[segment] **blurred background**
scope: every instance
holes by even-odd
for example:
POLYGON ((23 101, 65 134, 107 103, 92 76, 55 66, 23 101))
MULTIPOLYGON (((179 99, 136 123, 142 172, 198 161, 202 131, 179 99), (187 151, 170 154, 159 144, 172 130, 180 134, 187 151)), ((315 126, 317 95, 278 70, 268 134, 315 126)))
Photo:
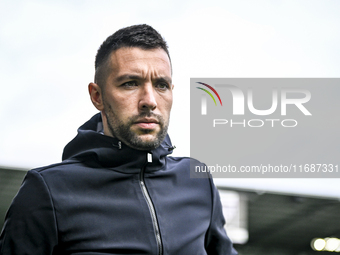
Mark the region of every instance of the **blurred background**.
MULTIPOLYGON (((169 133, 176 148, 173 156, 190 156, 189 90, 190 78, 211 77, 340 77, 340 4, 339 0, 253 1, 155 1, 75 0, 71 1, 23 0, 0 0, 0 72, 1 84, 0 117, 1 121, 0 144, 0 228, 12 198, 16 193, 27 170, 60 161, 63 148, 76 134, 76 129, 97 112, 90 101, 87 90, 88 83, 93 81, 95 54, 101 43, 116 30, 129 25, 145 23, 152 26, 161 33, 168 43, 173 66, 174 100, 169 133)), ((228 225, 227 230, 240 254, 327 254, 340 250, 339 240, 340 236, 339 209, 340 187, 338 179, 219 179, 214 181, 220 189, 228 225)))

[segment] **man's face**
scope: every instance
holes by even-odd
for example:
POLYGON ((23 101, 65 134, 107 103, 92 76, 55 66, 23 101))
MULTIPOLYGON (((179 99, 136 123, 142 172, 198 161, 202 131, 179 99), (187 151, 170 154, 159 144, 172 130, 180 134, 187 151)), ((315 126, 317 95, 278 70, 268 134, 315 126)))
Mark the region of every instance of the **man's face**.
POLYGON ((135 47, 130 48, 121 48, 110 54, 110 73, 107 78, 106 84, 102 92, 103 108, 104 134, 116 137, 126 144, 133 148, 141 150, 149 150, 158 147, 164 139, 167 133, 172 102, 172 91, 173 87, 171 77, 171 66, 167 53, 162 49, 143 50, 135 47))

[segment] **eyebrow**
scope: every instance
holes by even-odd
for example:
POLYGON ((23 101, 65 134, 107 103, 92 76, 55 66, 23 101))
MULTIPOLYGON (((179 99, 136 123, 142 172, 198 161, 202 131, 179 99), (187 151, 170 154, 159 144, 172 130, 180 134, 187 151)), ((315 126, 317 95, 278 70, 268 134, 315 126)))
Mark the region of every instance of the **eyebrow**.
POLYGON ((125 74, 127 75, 123 75, 119 76, 115 79, 117 83, 127 80, 137 80, 141 79, 141 77, 137 75, 133 75, 125 74))
POLYGON ((168 77, 160 77, 155 79, 157 80, 155 81, 160 82, 165 82, 171 85, 172 83, 172 79, 168 77))
MULTIPOLYGON (((119 76, 114 80, 118 83, 122 82, 126 80, 143 80, 144 78, 140 77, 142 76, 136 75, 126 74, 124 75, 119 76)), ((162 82, 162 81, 166 82, 170 84, 172 84, 172 79, 168 77, 164 76, 165 77, 157 77, 155 80, 158 82, 162 82)))

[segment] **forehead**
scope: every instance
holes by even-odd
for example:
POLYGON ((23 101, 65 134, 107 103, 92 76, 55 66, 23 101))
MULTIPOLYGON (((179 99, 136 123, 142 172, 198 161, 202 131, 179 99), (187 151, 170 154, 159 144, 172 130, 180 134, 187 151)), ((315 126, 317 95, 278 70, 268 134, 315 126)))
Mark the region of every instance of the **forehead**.
POLYGON ((123 47, 111 53, 109 59, 112 73, 133 72, 159 72, 163 75, 171 76, 171 67, 170 60, 167 54, 163 49, 159 48, 153 49, 149 49, 145 50, 137 47, 123 47))

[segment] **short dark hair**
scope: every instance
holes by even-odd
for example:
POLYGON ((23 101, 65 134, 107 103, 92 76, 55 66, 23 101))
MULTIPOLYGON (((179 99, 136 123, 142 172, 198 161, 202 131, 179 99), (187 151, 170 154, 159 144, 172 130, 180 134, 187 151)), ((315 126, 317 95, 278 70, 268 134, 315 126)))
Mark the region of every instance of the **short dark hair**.
POLYGON ((117 31, 106 39, 102 44, 98 50, 95 61, 95 82, 103 89, 108 73, 109 67, 108 63, 109 57, 112 52, 124 47, 137 47, 146 50, 160 48, 164 50, 167 54, 171 63, 170 54, 169 56, 168 46, 166 42, 163 38, 155 29, 148 25, 144 24, 140 25, 135 25, 123 28, 117 31))

